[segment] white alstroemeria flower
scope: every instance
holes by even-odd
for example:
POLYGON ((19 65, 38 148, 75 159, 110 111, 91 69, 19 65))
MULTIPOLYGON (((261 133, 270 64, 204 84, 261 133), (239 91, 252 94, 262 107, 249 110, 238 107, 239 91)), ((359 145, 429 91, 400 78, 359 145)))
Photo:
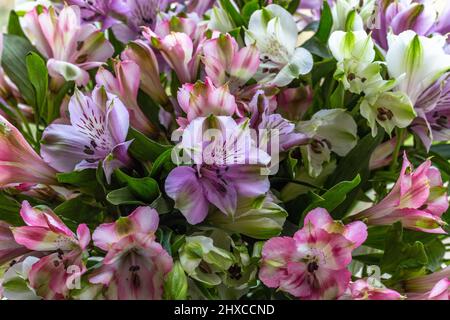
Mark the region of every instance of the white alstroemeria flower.
POLYGON ((354 9, 355 13, 353 24, 351 30, 355 31, 358 30, 364 30, 366 25, 374 18, 376 0, 337 0, 335 4, 331 9, 333 18, 333 25, 332 30, 341 30, 346 31, 347 23, 350 14, 354 9))
POLYGON ((445 37, 435 35, 431 38, 417 35, 414 31, 408 30, 399 35, 389 34, 388 37, 389 49, 386 56, 386 61, 390 77, 398 80, 396 89, 407 94, 414 106, 421 93, 437 80, 441 75, 450 69, 450 55, 446 54, 444 50, 445 42, 445 37))
POLYGON ((358 139, 357 132, 357 126, 354 120, 345 109, 325 109, 318 112, 312 116, 311 120, 297 123, 297 130, 310 136, 311 140, 310 144, 301 147, 303 156, 308 168, 308 172, 311 177, 318 177, 322 171, 323 164, 330 161, 331 151, 342 157, 348 154, 356 145, 358 139))
POLYGON ((330 36, 328 44, 333 56, 337 61, 337 68, 334 77, 343 84, 345 89, 353 93, 358 94, 364 91, 365 87, 372 81, 368 76, 373 76, 373 68, 372 64, 375 58, 374 44, 370 36, 363 31, 347 32, 339 31, 335 31, 330 36))
POLYGON ((208 25, 208 29, 218 31, 222 33, 227 33, 231 31, 236 28, 236 27, 226 11, 219 5, 220 6, 215 6, 211 9, 209 13, 210 15, 210 19, 208 25))
POLYGON ((3 279, 1 285, 3 294, 6 299, 13 300, 39 300, 41 299, 29 285, 28 282, 28 274, 34 264, 39 261, 39 258, 29 256, 21 262, 15 264, 7 270, 3 276, 3 279))
POLYGON ((258 81, 273 84, 281 87, 287 85, 299 76, 310 72, 313 66, 313 58, 309 51, 303 48, 297 47, 298 29, 293 16, 286 10, 280 6, 274 4, 266 7, 253 13, 250 19, 248 29, 245 36, 245 41, 247 45, 255 44, 260 53, 261 64, 258 72, 255 77, 258 81))

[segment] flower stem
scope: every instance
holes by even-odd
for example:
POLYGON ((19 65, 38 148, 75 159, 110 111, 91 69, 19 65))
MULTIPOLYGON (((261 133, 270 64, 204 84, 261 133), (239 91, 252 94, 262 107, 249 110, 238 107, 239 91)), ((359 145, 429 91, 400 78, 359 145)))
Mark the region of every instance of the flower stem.
POLYGON ((393 171, 397 168, 398 164, 398 159, 401 147, 403 143, 403 138, 405 131, 405 129, 400 128, 396 128, 396 135, 397 139, 394 151, 393 150, 392 162, 390 168, 391 171, 393 171))

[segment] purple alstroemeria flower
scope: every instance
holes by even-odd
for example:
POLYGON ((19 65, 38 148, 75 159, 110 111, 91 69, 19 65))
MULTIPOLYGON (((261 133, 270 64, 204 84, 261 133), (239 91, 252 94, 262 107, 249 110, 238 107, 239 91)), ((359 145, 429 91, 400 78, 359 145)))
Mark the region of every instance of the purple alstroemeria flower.
POLYGON ((77 89, 69 102, 70 124, 61 124, 55 123, 48 126, 44 132, 41 153, 43 157, 52 167, 61 172, 69 172, 73 170, 79 170, 97 168, 101 160, 108 183, 114 169, 128 165, 131 161, 127 153, 131 141, 126 141, 129 125, 129 114, 127 109, 117 97, 109 93, 102 87, 96 87, 92 93, 92 97, 86 96, 77 89))
POLYGON ((116 24, 120 22, 118 19, 119 18, 127 15, 129 10, 125 0, 67 0, 68 5, 75 5, 80 7, 81 16, 82 20, 88 23, 96 22, 100 22, 102 25, 102 29, 105 30, 116 24))
POLYGON ((428 36, 434 33, 438 33, 444 35, 450 32, 450 3, 447 3, 446 7, 439 16, 432 0, 395 0, 378 0, 377 8, 379 8, 377 22, 372 32, 372 37, 382 49, 388 50, 389 45, 387 36, 390 30, 397 35, 407 30, 413 30, 419 35, 428 36))
POLYGON ((184 130, 180 148, 189 156, 190 166, 180 166, 171 171, 166 181, 165 188, 167 194, 175 201, 175 205, 187 219, 190 224, 196 224, 202 222, 208 214, 209 204, 213 205, 226 215, 233 215, 236 211, 238 195, 245 197, 256 197, 264 194, 269 190, 270 184, 267 176, 261 173, 261 169, 271 161, 266 152, 258 149, 252 139, 248 125, 248 121, 238 124, 229 116, 196 117, 184 130))

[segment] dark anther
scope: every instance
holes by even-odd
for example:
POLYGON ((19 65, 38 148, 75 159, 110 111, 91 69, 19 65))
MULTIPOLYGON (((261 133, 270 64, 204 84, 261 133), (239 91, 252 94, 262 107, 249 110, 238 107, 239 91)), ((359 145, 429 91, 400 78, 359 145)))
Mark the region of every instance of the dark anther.
POLYGON ((236 264, 234 264, 228 269, 229 275, 230 273, 230 278, 233 279, 238 280, 242 278, 242 271, 240 266, 236 264))
POLYGON ((312 273, 318 270, 319 267, 316 261, 312 261, 314 262, 310 262, 307 266, 307 268, 308 272, 312 273))

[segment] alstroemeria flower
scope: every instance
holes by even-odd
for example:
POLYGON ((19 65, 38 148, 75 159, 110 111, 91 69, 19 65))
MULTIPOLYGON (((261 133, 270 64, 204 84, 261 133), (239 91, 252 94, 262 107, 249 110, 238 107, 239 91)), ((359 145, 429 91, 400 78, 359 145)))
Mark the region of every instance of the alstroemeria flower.
POLYGON ((305 160, 310 176, 315 177, 319 176, 322 171, 323 164, 330 161, 330 154, 333 152, 342 157, 352 150, 356 145, 358 137, 357 134, 357 126, 353 118, 343 109, 331 109, 327 110, 322 110, 313 115, 311 119, 307 121, 302 121, 298 123, 296 127, 298 131, 307 135, 310 139, 310 143, 306 146, 301 147, 304 160, 305 160))
POLYGON ((38 262, 39 258, 28 256, 23 261, 16 263, 12 266, 2 275, 2 279, 0 282, 0 296, 4 296, 7 300, 40 300, 41 298, 37 296, 35 290, 30 286, 28 277, 32 266, 38 262))
POLYGON ((115 76, 109 71, 103 68, 100 68, 97 73, 96 78, 97 85, 104 86, 107 91, 115 95, 117 95, 127 108, 129 113, 130 123, 133 127, 144 133, 154 136, 158 129, 148 119, 139 106, 137 100, 141 76, 140 67, 132 61, 127 60, 125 61, 115 61, 114 66, 115 76))
POLYGON ((260 63, 259 58, 259 53, 255 46, 250 46, 239 49, 238 44, 234 38, 228 34, 222 34, 217 37, 206 41, 203 45, 203 55, 202 60, 205 66, 205 71, 208 76, 216 86, 220 86, 226 83, 234 90, 247 83, 254 75, 257 71, 260 63))
POLYGON ((42 140, 41 155, 52 167, 61 172, 70 172, 74 170, 95 169, 101 160, 108 182, 114 169, 129 164, 130 160, 127 150, 131 142, 126 140, 129 127, 129 117, 127 109, 117 97, 107 92, 102 88, 96 87, 92 93, 92 97, 86 96, 77 89, 69 102, 70 124, 62 124, 56 123, 52 124, 45 129, 42 140))
POLYGON ((16 242, 33 251, 40 251, 45 253, 46 255, 33 265, 28 275, 29 281, 32 288, 36 291, 37 295, 47 299, 59 299, 67 297, 69 289, 68 285, 68 280, 76 273, 81 276, 86 270, 83 260, 83 254, 90 241, 90 233, 87 225, 83 224, 78 226, 76 235, 62 222, 60 218, 47 207, 32 208, 27 201, 23 201, 20 214, 26 225, 27 226, 12 228, 13 235, 16 242), (75 273, 67 268, 74 266, 78 268, 75 273))
POLYGON ((79 7, 81 12, 81 16, 82 20, 88 23, 100 22, 104 31, 109 28, 115 24, 121 22, 116 18, 124 16, 128 13, 129 9, 126 3, 126 0, 92 0, 88 1, 84 0, 69 0, 66 2, 70 5, 75 5, 79 7))
POLYGON ((263 91, 257 91, 249 105, 251 112, 250 126, 258 132, 258 141, 260 148, 265 145, 267 145, 267 150, 269 154, 273 155, 273 152, 284 152, 295 146, 309 142, 309 136, 301 132, 296 131, 295 124, 283 118, 280 114, 274 113, 269 100, 265 95, 263 91), (272 150, 272 143, 274 147, 278 150, 272 150))
POLYGON ((123 0, 127 9, 125 12, 124 17, 125 22, 120 24, 115 24, 112 29, 117 38, 124 43, 138 39, 141 34, 141 27, 145 26, 154 29, 156 22, 158 13, 163 12, 167 9, 171 2, 176 2, 178 1, 162 0, 123 0))
POLYGON ((426 275, 421 276, 414 278, 404 280, 403 285, 405 289, 406 293, 408 299, 413 300, 450 300, 450 268, 448 265, 447 267, 439 271, 426 275))
POLYGON ((18 130, 4 118, 0 114, 0 188, 13 184, 30 183, 52 185, 57 183, 56 178, 56 171, 47 164, 44 161, 33 149, 18 130))
POLYGON ((144 41, 137 40, 128 44, 127 48, 122 52, 121 57, 124 60, 132 60, 139 66, 141 79, 141 83, 140 83, 142 90, 158 103, 164 106, 167 102, 169 100, 161 83, 158 61, 154 52, 144 41))
POLYGON ((150 42, 152 46, 159 50, 167 63, 175 72, 178 78, 181 83, 190 83, 194 81, 197 75, 200 62, 201 43, 195 45, 195 44, 189 34, 182 32, 178 32, 170 31, 170 33, 166 35, 160 35, 147 27, 143 27, 143 36, 150 42))
POLYGON ((297 47, 298 31, 297 26, 293 17, 290 13, 279 5, 271 4, 264 8, 253 13, 250 19, 248 29, 246 32, 245 41, 247 45, 251 45, 255 44, 260 53, 261 64, 255 78, 261 82, 282 87, 287 85, 300 76, 309 73, 313 66, 313 59, 311 53, 305 49, 297 47))
POLYGON ((374 62, 375 54, 374 44, 370 36, 363 31, 348 32, 336 31, 330 36, 329 43, 330 50, 337 61, 337 70, 333 76, 344 85, 344 88, 356 94, 360 94, 364 93, 364 97, 361 102, 360 108, 362 116, 367 119, 372 131, 374 137, 377 133, 377 124, 381 125, 389 135, 395 127, 405 128, 413 121, 416 116, 412 103, 406 95, 402 92, 389 92, 396 84, 395 80, 384 80, 381 75, 381 68, 380 63, 374 62))
POLYGON ((6 223, 7 222, 0 221, 0 266, 10 261, 15 258, 20 256, 30 251, 29 250, 16 242, 11 231, 12 226, 6 223))
POLYGON ((352 260, 352 251, 363 243, 367 237, 367 229, 364 223, 356 222, 346 225, 334 220, 325 209, 317 208, 306 215, 304 223, 304 227, 295 233, 293 237, 278 237, 268 240, 265 244, 262 251, 262 264, 259 274, 259 278, 266 286, 287 292, 298 298, 309 299, 336 299, 342 295, 350 282, 351 274, 347 267, 352 260))
POLYGON ((351 282, 347 291, 340 299, 345 300, 401 300, 406 298, 396 291, 382 286, 375 285, 370 283, 369 279, 361 279, 354 282, 351 282))
POLYGON ((448 24, 450 11, 450 6, 447 5, 446 9, 439 14, 434 1, 430 0, 408 0, 386 1, 378 0, 378 6, 377 27, 373 29, 372 36, 379 46, 386 50, 389 48, 388 41, 388 32, 391 31, 397 35, 407 30, 411 30, 422 36, 428 36, 434 33, 439 33, 444 35, 450 32, 450 25, 448 24))
POLYGON ((181 108, 187 115, 187 121, 189 122, 199 117, 205 117, 210 115, 225 116, 231 116, 235 114, 237 107, 235 98, 229 91, 228 85, 224 85, 216 88, 208 77, 207 77, 204 82, 199 81, 194 84, 184 84, 179 90, 177 95, 179 104, 181 108))
POLYGON ((334 0, 334 4, 331 8, 333 19, 333 25, 332 30, 348 31, 347 29, 349 28, 356 31, 365 29, 365 26, 370 26, 371 21, 377 5, 376 0, 334 0), (354 19, 351 26, 348 26, 349 20, 349 15, 351 12, 355 12, 354 19))
POLYGON ((50 75, 58 81, 64 80, 69 81, 73 80, 79 85, 86 85, 89 80, 88 70, 98 67, 111 57, 114 51, 112 45, 105 39, 104 35, 91 24, 81 24, 80 8, 76 6, 66 6, 57 14, 53 7, 48 8, 42 7, 42 13, 36 8, 25 15, 23 19, 23 30, 42 55, 48 59, 47 66, 50 75))
POLYGON ((388 35, 389 49, 386 55, 386 61, 389 73, 391 77, 397 79, 397 89, 407 94, 414 106, 422 93, 432 84, 441 77, 443 73, 450 70, 450 55, 446 54, 443 49, 445 41, 444 37, 436 36, 429 38, 417 35, 414 31, 406 31, 397 36, 392 34, 388 35))
POLYGON ((190 123, 184 131, 179 147, 188 157, 184 161, 193 166, 180 166, 172 170, 166 179, 165 188, 167 194, 175 201, 175 205, 187 219, 190 224, 196 224, 202 222, 208 213, 210 203, 225 214, 232 215, 236 212, 238 195, 246 197, 255 197, 265 194, 269 189, 270 184, 266 175, 262 175, 262 169, 270 163, 270 157, 262 150, 258 149, 249 129, 248 120, 238 125, 231 117, 221 116, 211 116, 207 118, 197 118, 190 123))
POLYGON ((443 186, 441 175, 438 169, 431 166, 430 159, 423 163, 416 169, 414 170, 405 153, 400 175, 396 183, 388 195, 377 204, 353 216, 352 219, 360 219, 364 221, 369 225, 390 225, 398 221, 402 223, 405 228, 430 233, 447 233, 442 229, 443 221, 440 217, 446 212, 449 206, 446 187, 443 186))
POLYGON ((155 235, 159 222, 159 217, 157 212, 149 207, 138 207, 130 216, 119 218, 116 222, 102 224, 93 232, 93 239, 95 246, 107 252, 101 267, 90 276, 89 281, 94 284, 102 284, 107 287, 106 298, 123 300, 134 299, 143 300, 141 299, 157 300, 162 299, 164 279, 167 274, 171 271, 173 262, 172 258, 156 240, 155 235))

